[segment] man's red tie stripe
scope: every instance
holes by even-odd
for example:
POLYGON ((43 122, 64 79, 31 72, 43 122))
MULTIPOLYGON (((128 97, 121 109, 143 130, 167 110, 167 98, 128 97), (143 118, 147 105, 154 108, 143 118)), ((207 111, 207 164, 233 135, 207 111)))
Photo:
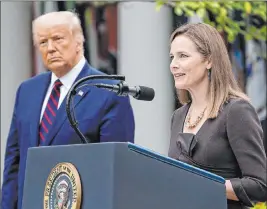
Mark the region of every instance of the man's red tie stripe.
POLYGON ((46 140, 50 130, 53 125, 56 118, 56 115, 58 107, 58 103, 60 95, 60 88, 62 85, 63 84, 59 81, 61 80, 56 80, 54 84, 53 88, 48 101, 40 124, 39 131, 39 139, 40 137, 39 145, 43 145, 46 140))

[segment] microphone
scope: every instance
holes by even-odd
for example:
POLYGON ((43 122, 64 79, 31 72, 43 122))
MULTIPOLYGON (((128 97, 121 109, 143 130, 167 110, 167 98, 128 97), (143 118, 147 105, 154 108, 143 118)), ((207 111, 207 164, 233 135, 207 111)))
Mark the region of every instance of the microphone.
POLYGON ((125 96, 130 95, 134 97, 135 99, 139 100, 148 101, 152 101, 154 98, 155 94, 154 89, 148 87, 142 86, 137 86, 131 87, 124 81, 122 81, 122 82, 116 85, 102 84, 94 84, 95 87, 107 89, 115 93, 120 96, 125 96))
MULTIPOLYGON (((78 88, 81 87, 81 84, 89 80, 101 79, 118 80, 119 80, 123 82, 116 85, 100 84, 91 84, 88 86, 95 86, 100 88, 104 88, 112 91, 122 96, 130 95, 139 100, 142 100, 149 101, 153 100, 155 93, 153 89, 151 88, 142 86, 130 87, 124 82, 125 78, 125 76, 115 75, 91 75, 82 78, 79 80, 72 86, 67 94, 66 105, 66 111, 70 124, 74 130, 80 138, 82 143, 90 143, 94 142, 89 139, 83 135, 83 133, 79 130, 78 125, 78 123, 75 118, 74 110, 74 106, 72 106, 72 110, 71 112, 71 107, 70 105, 72 101, 74 96, 76 95, 77 91, 78 88)), ((89 84, 82 84, 84 85, 88 85, 89 84)))

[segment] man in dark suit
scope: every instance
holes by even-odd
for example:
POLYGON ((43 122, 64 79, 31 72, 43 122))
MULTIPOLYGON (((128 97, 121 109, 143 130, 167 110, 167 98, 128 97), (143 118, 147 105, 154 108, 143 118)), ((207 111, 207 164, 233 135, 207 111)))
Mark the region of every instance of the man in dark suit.
MULTIPOLYGON (((7 141, 2 191, 2 209, 20 209, 22 204, 23 190, 27 153, 28 147, 74 144, 80 143, 80 139, 70 125, 65 111, 66 105, 66 96, 73 83, 85 76, 103 74, 97 70, 92 68, 86 61, 83 55, 83 45, 84 39, 78 17, 73 12, 52 12, 39 17, 33 23, 33 33, 34 43, 41 53, 44 64, 51 72, 44 73, 27 80, 21 84, 17 91, 15 105, 10 130, 7 141)), ((77 121, 79 121, 79 128, 83 134, 93 142, 127 141, 134 142, 134 130, 135 126, 133 112, 128 97, 119 97, 114 93, 94 87, 84 86, 74 98, 75 114, 77 121)), ((115 81, 98 81, 99 82, 113 84, 115 81)), ((90 84, 97 81, 89 81, 90 84)))

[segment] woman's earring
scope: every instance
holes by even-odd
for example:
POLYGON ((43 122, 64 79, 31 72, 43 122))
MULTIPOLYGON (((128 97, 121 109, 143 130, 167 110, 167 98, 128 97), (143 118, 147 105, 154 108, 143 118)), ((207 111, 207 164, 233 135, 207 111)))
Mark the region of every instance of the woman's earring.
POLYGON ((208 69, 208 78, 210 82, 211 79, 211 69, 208 69))

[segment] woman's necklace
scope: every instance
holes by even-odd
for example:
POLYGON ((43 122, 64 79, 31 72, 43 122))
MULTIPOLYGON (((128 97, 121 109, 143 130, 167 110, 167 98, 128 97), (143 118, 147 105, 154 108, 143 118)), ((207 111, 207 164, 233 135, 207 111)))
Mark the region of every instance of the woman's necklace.
POLYGON ((186 118, 186 119, 185 123, 186 127, 191 129, 196 127, 202 119, 204 115, 205 111, 207 107, 205 107, 203 111, 201 113, 193 123, 191 121, 191 110, 189 113, 186 118))

